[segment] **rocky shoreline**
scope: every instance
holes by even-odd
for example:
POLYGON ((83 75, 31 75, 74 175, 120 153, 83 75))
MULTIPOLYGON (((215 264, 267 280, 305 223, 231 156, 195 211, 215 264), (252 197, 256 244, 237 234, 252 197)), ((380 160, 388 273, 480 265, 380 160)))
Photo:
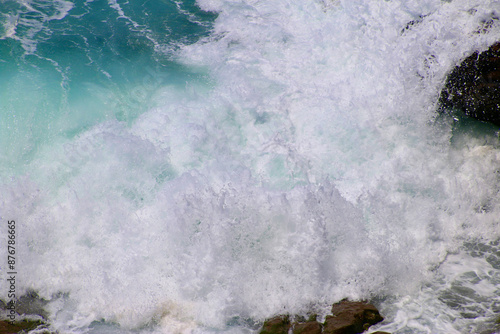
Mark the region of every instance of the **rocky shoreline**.
MULTIPOLYGON (((306 317, 299 315, 294 315, 284 314, 275 316, 264 321, 263 325, 258 332, 260 334, 356 334, 364 333, 375 334, 392 334, 387 332, 381 331, 369 332, 370 327, 384 320, 375 306, 365 301, 350 301, 346 299, 332 305, 331 314, 326 316, 323 322, 318 321, 317 314, 310 314, 306 317)), ((50 329, 50 325, 46 319, 38 315, 30 314, 21 312, 16 314, 17 321, 12 322, 9 320, 0 320, 0 334, 12 334, 27 333, 33 330, 38 334, 58 334, 50 329)), ((482 333, 487 334, 499 333, 500 323, 500 315, 495 322, 495 329, 482 333)), ((0 303, 0 306, 6 307, 4 303, 0 303)), ((38 301, 42 301, 38 297, 38 301)))
MULTIPOLYGON (((326 316, 324 322, 318 322, 316 314, 311 314, 306 318, 302 316, 294 315, 279 315, 264 321, 263 325, 258 334, 286 334, 290 333, 297 334, 356 334, 364 332, 371 326, 384 320, 383 319, 376 307, 368 302, 360 301, 350 301, 346 299, 332 305, 331 314, 326 316)), ((34 316, 42 319, 23 319, 20 314, 16 315, 23 320, 11 322, 10 320, 0 320, 0 334, 7 334, 26 333, 36 329, 38 334, 56 334, 49 330, 49 324, 38 315, 34 316)), ((40 303, 42 300, 32 293, 30 297, 35 303, 40 303)), ((386 332, 375 332, 372 334, 390 334, 386 332)), ((32 314, 22 314, 22 316, 30 315, 33 316, 32 314)), ((5 308, 5 304, 1 305, 5 308)))
MULTIPOLYGON (((317 317, 314 313, 306 319, 300 316, 279 315, 265 321, 259 334, 288 334, 290 331, 294 334, 357 334, 362 333, 367 330, 371 326, 384 320, 375 306, 363 301, 350 301, 345 299, 332 305, 331 315, 327 315, 324 322, 317 321, 317 317)), ((389 334, 391 333, 377 331, 372 334, 389 334)))
POLYGON ((40 320, 31 320, 25 319, 18 321, 12 322, 5 320, 0 320, 0 334, 8 334, 27 333, 32 330, 37 329, 37 334, 54 334, 49 331, 40 331, 47 327, 46 323, 40 320))

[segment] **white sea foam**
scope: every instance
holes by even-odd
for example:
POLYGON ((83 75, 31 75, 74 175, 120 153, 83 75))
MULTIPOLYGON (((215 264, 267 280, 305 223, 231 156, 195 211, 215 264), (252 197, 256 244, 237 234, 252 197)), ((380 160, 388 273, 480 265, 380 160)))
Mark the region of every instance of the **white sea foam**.
POLYGON ((380 298, 380 306, 389 321, 377 328, 400 333, 459 333, 464 327, 473 332, 478 324, 462 315, 470 310, 452 306, 451 298, 469 292, 478 317, 487 320, 499 271, 484 254, 475 257, 463 249, 466 240, 485 246, 499 237, 498 139, 491 135, 478 136, 457 131, 451 119, 436 117, 436 98, 448 70, 467 54, 493 43, 500 27, 495 23, 487 34, 475 33, 498 3, 493 1, 474 4, 467 1, 384 2, 346 1, 199 1, 201 8, 219 12, 212 36, 179 51, 179 62, 208 71, 212 84, 188 83, 186 87, 163 86, 153 96, 155 108, 140 116, 129 128, 117 122, 102 123, 73 139, 63 139, 39 152, 27 176, 11 182, 3 194, 1 210, 16 218, 23 241, 19 245, 20 290, 33 289, 50 301, 51 320, 60 332, 84 331, 92 321, 103 319, 127 329, 173 333, 224 331, 247 331, 251 324, 276 313, 302 313, 311 308, 324 315, 329 304, 343 298, 380 298))

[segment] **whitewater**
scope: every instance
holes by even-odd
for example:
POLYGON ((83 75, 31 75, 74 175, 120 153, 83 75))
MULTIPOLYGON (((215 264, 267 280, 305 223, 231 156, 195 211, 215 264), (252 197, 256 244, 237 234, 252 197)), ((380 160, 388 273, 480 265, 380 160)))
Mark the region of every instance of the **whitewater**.
POLYGON ((331 304, 344 298, 372 300, 386 320, 370 329, 398 333, 493 333, 500 310, 500 131, 496 127, 469 119, 456 111, 438 114, 438 96, 448 73, 472 52, 486 50, 500 35, 500 2, 491 0, 370 1, 366 0, 178 0, 174 1, 74 0, 0 0, 0 300, 8 301, 7 222, 16 220, 16 288, 19 295, 34 291, 47 302, 44 308, 51 329, 60 333, 256 333, 265 318, 278 314, 328 314, 331 304))

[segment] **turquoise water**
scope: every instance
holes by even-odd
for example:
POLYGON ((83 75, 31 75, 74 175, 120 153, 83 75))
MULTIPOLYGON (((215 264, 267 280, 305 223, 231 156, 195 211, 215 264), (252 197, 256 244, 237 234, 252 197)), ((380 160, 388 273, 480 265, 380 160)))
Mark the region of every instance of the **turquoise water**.
POLYGON ((2 168, 12 168, 10 173, 17 173, 45 143, 49 143, 59 137, 73 138, 90 127, 107 120, 116 120, 130 124, 136 117, 152 107, 151 96, 160 85, 174 85, 181 86, 187 82, 206 81, 204 70, 188 69, 172 59, 172 55, 180 45, 194 42, 208 34, 216 14, 200 11, 193 2, 176 3, 167 1, 123 4, 103 1, 45 1, 25 3, 14 1, 2 2, 0 58, 1 90, 0 108, 3 121, 1 125, 1 146, 7 150, 2 156, 2 168))
MULTIPOLYGON (((47 302, 45 310, 52 329, 64 333, 253 333, 265 318, 279 313, 304 314, 312 310, 324 317, 333 303, 344 298, 373 300, 387 319, 375 329, 396 333, 481 333, 492 329, 499 310, 500 148, 498 129, 458 115, 436 115, 437 99, 447 73, 466 56, 491 45, 500 33, 496 1, 399 1, 271 0, 125 1, 121 0, 69 1, 0 1, 0 216, 3 222, 16 220, 17 293, 35 291, 47 302), (477 33, 489 21, 489 31, 477 33)), ((7 300, 6 272, 1 269, 0 299, 7 300)), ((4 255, 8 238, 2 233, 0 246, 4 255)))

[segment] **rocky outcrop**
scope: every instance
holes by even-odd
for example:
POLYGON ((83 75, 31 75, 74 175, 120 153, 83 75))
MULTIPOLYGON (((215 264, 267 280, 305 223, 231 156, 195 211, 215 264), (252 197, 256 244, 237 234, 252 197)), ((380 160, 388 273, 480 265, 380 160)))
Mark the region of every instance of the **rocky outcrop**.
POLYGON ((309 319, 308 321, 302 322, 300 320, 296 321, 293 325, 293 334, 321 334, 323 331, 323 325, 320 323, 316 321, 315 316, 314 319, 309 319))
POLYGON ((54 333, 48 330, 49 325, 46 321, 47 317, 47 313, 44 308, 48 302, 45 300, 39 297, 37 293, 33 291, 29 291, 17 299, 14 304, 3 302, 5 301, 0 300, 0 310, 6 313, 6 319, 0 320, 0 334, 28 333, 30 330, 36 329, 37 333, 46 334, 52 334, 54 333), (10 307, 16 305, 12 308, 10 307))
POLYGON ((440 95, 440 111, 443 112, 452 109, 459 109, 468 116, 500 126, 500 42, 493 45, 487 50, 481 53, 476 52, 467 58, 448 75, 445 86, 440 95))
POLYGON ((287 334, 289 329, 291 325, 290 320, 288 315, 280 315, 275 317, 274 317, 265 321, 262 329, 259 334, 287 334))
MULTIPOLYGON (((356 334, 361 333, 368 329, 370 326, 382 321, 383 319, 378 310, 371 304, 364 302, 356 302, 345 300, 333 305, 331 315, 328 315, 323 323, 318 322, 315 315, 306 320, 298 316, 292 317, 285 315, 278 316, 265 321, 260 334, 287 334, 291 328, 293 334, 356 334)), ((377 333, 382 334, 385 332, 378 332, 377 333)))
POLYGON ((373 305, 362 302, 352 302, 344 300, 339 303, 333 305, 332 310, 332 315, 326 317, 323 333, 328 334, 354 334, 361 333, 366 330, 372 325, 382 321, 383 319, 376 308, 373 305))
MULTIPOLYGON (((24 320, 15 322, 11 322, 6 320, 0 320, 0 334, 7 334, 26 333, 34 329, 42 330, 46 324, 40 321, 24 320)), ((43 333, 49 334, 49 330, 43 333)))

